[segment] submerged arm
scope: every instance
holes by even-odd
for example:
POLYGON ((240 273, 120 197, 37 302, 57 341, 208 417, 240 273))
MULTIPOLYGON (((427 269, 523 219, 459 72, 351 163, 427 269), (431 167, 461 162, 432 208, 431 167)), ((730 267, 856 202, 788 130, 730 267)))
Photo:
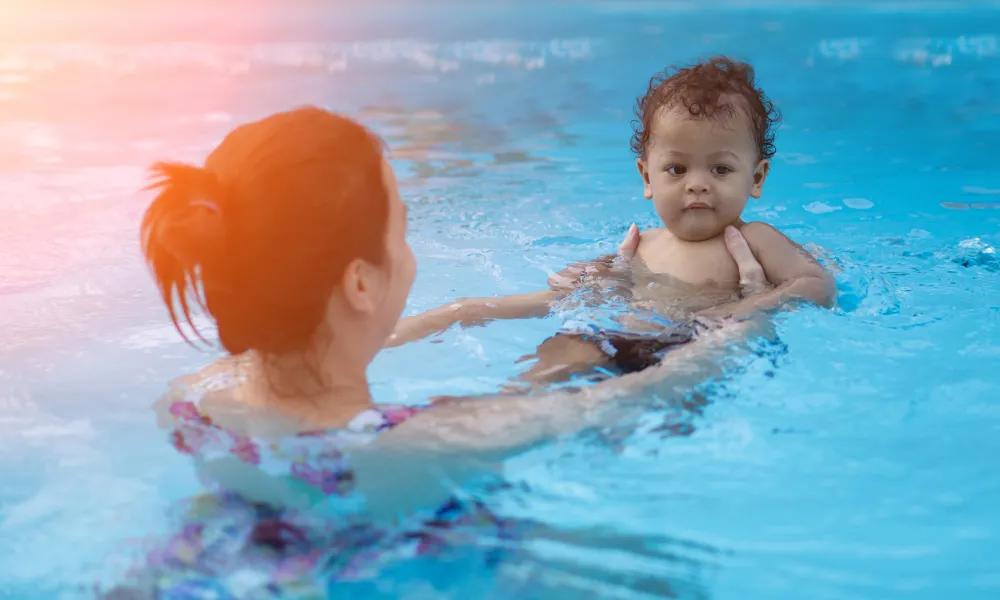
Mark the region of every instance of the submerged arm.
POLYGON ((639 398, 651 391, 661 398, 683 397, 694 386, 723 371, 722 360, 740 346, 757 325, 750 322, 729 324, 701 335, 694 341, 669 352, 660 364, 640 372, 612 379, 575 391, 558 391, 529 396, 497 396, 454 400, 437 404, 382 435, 373 443, 357 450, 352 457, 358 490, 365 495, 373 518, 390 518, 422 508, 430 508, 452 496, 454 489, 484 475, 499 472, 503 459, 557 438, 608 420, 614 411, 624 406, 623 400, 639 398))
MULTIPOLYGON (((660 397, 683 398, 693 387, 724 372, 724 358, 737 354, 749 336, 759 335, 770 322, 764 319, 729 323, 700 335, 694 342, 673 349, 654 367, 589 386, 578 392, 561 391, 529 396, 499 396, 453 400, 437 404, 379 437, 376 442, 357 451, 353 456, 357 489, 366 496, 372 518, 386 518, 438 505, 452 495, 456 488, 483 475, 498 472, 502 459, 547 441, 609 419, 610 410, 623 407, 625 399, 645 397, 648 390, 660 397)), ((728 244, 748 290, 763 289, 766 281, 761 267, 740 235, 728 244)), ((627 263, 639 246, 639 230, 633 224, 619 249, 618 257, 627 263)), ((568 270, 565 288, 571 289, 590 274, 585 270, 568 270)), ((550 280, 553 289, 562 286, 550 280)))

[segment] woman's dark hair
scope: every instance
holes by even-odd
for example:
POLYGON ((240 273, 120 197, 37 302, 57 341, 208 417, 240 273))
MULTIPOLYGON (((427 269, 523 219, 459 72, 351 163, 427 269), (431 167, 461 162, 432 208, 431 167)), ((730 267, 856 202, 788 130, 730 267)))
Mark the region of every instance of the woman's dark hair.
POLYGON ((203 167, 165 162, 152 166, 154 180, 148 188, 159 192, 145 213, 141 226, 142 250, 177 329, 188 340, 180 325, 181 314, 200 338, 191 316, 191 299, 204 308, 215 321, 222 346, 233 355, 252 349, 268 355, 305 350, 325 317, 329 300, 350 262, 358 257, 379 264, 383 259, 389 207, 389 195, 383 180, 383 147, 379 139, 356 121, 318 108, 304 107, 236 127, 210 155, 203 167))
POLYGON ((671 67, 651 78, 648 90, 637 102, 633 124, 632 151, 637 158, 645 157, 654 120, 661 110, 683 106, 693 118, 722 119, 732 118, 740 109, 748 116, 760 159, 770 159, 775 153, 775 130, 780 121, 780 114, 756 83, 754 70, 750 65, 722 56, 717 56, 691 67, 683 68, 671 67))

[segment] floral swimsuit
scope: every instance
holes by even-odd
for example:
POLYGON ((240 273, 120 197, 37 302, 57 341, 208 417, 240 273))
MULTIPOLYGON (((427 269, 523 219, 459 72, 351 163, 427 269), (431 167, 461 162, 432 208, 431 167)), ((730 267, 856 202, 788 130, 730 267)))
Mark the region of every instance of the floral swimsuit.
MULTIPOLYGON (((485 537, 508 539, 515 535, 514 524, 500 520, 478 501, 451 500, 434 513, 391 528, 381 528, 365 521, 352 494, 353 476, 342 449, 348 444, 364 443, 411 417, 421 408, 381 405, 362 411, 344 429, 303 433, 278 440, 258 440, 219 426, 187 398, 169 403, 170 436, 175 449, 200 461, 224 459, 257 469, 305 492, 323 495, 325 509, 296 509, 252 501, 217 484, 207 483, 209 491, 186 502, 183 520, 165 544, 161 544, 106 598, 210 598, 214 599, 325 598, 335 583, 371 578, 385 564, 417 557, 433 557, 485 537)), ((490 550, 485 558, 489 562, 497 559, 499 550, 490 550)))

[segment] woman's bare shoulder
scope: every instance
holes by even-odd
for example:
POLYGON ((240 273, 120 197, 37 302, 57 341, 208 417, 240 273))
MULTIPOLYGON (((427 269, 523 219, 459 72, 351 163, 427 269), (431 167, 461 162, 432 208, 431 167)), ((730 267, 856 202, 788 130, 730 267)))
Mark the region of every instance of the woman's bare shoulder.
POLYGON ((169 416, 170 407, 178 402, 190 402, 215 423, 228 429, 257 436, 284 435, 301 430, 301 424, 274 413, 255 401, 254 395, 245 386, 250 360, 248 355, 221 357, 199 370, 179 377, 172 381, 168 392, 153 404, 162 427, 172 422, 169 416))

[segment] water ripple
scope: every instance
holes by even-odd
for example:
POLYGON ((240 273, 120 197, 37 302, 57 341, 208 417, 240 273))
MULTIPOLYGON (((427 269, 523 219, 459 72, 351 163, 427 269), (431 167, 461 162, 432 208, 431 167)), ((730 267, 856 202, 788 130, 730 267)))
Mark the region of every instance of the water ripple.
POLYGON ((381 65, 410 65, 423 70, 445 72, 472 65, 530 70, 544 68, 549 61, 566 61, 583 60, 593 57, 600 43, 595 38, 570 38, 542 41, 522 41, 506 39, 493 39, 446 43, 398 39, 349 43, 322 43, 316 42, 227 45, 213 43, 173 42, 126 45, 83 43, 26 44, 0 47, 0 75, 7 77, 6 82, 23 83, 29 74, 86 70, 126 74, 193 69, 234 74, 242 74, 264 70, 301 70, 335 72, 359 68, 369 69, 381 65))

